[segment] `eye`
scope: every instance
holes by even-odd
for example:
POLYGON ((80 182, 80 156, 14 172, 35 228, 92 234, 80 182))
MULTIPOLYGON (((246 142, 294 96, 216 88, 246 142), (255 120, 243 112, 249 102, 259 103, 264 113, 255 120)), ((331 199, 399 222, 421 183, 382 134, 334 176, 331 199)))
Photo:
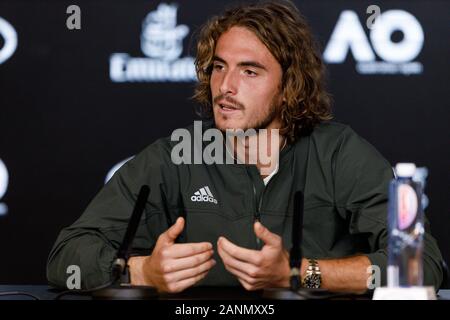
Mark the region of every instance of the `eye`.
POLYGON ((253 76, 251 77, 257 76, 257 73, 252 70, 248 69, 244 70, 244 73, 249 76, 253 76))
POLYGON ((213 70, 218 71, 219 71, 223 70, 224 66, 218 63, 214 63, 213 66, 213 70))

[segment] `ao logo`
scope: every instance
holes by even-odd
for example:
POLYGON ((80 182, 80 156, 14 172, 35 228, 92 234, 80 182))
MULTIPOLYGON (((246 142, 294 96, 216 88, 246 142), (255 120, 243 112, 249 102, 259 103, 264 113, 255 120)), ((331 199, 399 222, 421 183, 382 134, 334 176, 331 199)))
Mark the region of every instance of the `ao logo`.
POLYGON ((1 64, 11 57, 12 55, 15 51, 17 47, 17 34, 15 30, 12 26, 12 25, 2 18, 0 16, 0 36, 3 37, 4 41, 4 45, 3 46, 0 50, 0 64, 1 64))
MULTIPOLYGON (((2 197, 3 197, 7 190, 9 177, 8 176, 8 172, 6 167, 2 160, 0 158, 0 201, 2 197)), ((0 216, 7 214, 8 208, 5 204, 0 202, 0 216)))
POLYGON ((417 74, 422 72, 422 64, 418 62, 411 62, 422 50, 424 39, 424 33, 421 25, 417 19, 411 14, 403 10, 392 10, 386 11, 379 15, 371 29, 369 34, 370 44, 356 13, 350 9, 342 12, 323 54, 325 61, 329 63, 343 63, 350 49, 355 59, 358 63, 357 68, 358 73, 400 73, 409 74, 413 73, 417 74), (401 31, 403 38, 398 42, 392 42, 391 37, 395 31, 401 31), (380 57, 384 61, 376 61, 375 53, 380 57))
POLYGON ((130 157, 120 162, 111 168, 107 175, 105 179, 105 184, 111 179, 115 172, 121 168, 124 164, 133 158, 135 157, 133 156, 134 157, 130 157))
POLYGON ((142 30, 140 39, 142 52, 148 57, 131 57, 126 53, 113 53, 110 58, 110 77, 113 82, 189 82, 196 80, 196 71, 193 57, 188 56, 184 57, 180 57, 183 51, 183 40, 189 32, 188 26, 184 25, 177 25, 177 5, 161 3, 156 10, 149 13, 145 18, 142 25, 142 30))

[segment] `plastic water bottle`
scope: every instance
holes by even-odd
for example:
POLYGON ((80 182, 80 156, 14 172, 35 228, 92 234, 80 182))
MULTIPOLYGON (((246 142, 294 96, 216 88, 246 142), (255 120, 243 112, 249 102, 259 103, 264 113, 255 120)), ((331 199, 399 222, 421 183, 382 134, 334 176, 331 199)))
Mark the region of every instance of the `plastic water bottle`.
POLYGON ((416 170, 415 164, 411 163, 398 163, 395 168, 396 174, 396 178, 391 181, 389 188, 388 222, 389 232, 388 258, 387 281, 388 287, 401 287, 422 286, 423 282, 423 268, 422 253, 423 249, 424 219, 421 200, 422 196, 422 189, 421 184, 413 181, 413 177, 416 170))

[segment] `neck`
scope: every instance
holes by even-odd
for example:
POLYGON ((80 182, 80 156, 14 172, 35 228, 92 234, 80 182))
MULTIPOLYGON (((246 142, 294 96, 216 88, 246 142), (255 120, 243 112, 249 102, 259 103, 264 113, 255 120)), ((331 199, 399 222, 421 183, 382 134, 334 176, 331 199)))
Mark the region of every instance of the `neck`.
POLYGON ((284 136, 279 136, 273 141, 267 143, 266 153, 267 157, 264 161, 260 161, 263 159, 259 158, 256 165, 263 179, 264 178, 271 174, 275 169, 279 162, 279 155, 282 149, 285 147, 287 140, 284 136), (274 147, 268 146, 272 143, 275 143, 274 147))
POLYGON ((279 153, 285 146, 287 141, 286 137, 279 135, 279 129, 266 129, 264 130, 260 130, 254 135, 239 137, 234 137, 234 143, 232 143, 234 156, 242 163, 249 164, 255 164, 263 178, 267 176, 275 170, 279 160, 279 153))

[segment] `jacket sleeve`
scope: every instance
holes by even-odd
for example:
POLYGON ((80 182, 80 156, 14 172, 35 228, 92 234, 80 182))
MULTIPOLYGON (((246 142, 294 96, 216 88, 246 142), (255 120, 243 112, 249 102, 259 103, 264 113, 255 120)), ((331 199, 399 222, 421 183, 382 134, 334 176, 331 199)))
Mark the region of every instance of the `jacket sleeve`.
MULTIPOLYGON (((387 226, 387 207, 389 182, 393 177, 392 167, 373 146, 359 136, 351 129, 347 127, 341 136, 335 163, 335 180, 336 204, 340 213, 349 221, 349 228, 350 234, 359 239, 364 239, 369 250, 366 254, 373 265, 380 267, 381 273, 381 284, 386 285, 388 233, 387 226)), ((423 252, 424 284, 439 288, 443 278, 442 257, 436 241, 431 235, 428 221, 425 217, 424 248, 423 252)))
POLYGON ((81 285, 83 289, 95 287, 109 281, 111 276, 111 267, 118 248, 123 238, 131 214, 141 186, 147 184, 150 188, 150 195, 131 250, 149 255, 159 235, 167 229, 167 221, 162 200, 161 192, 164 192, 170 212, 175 216, 176 209, 170 203, 176 203, 178 194, 178 180, 176 168, 170 160, 170 149, 158 140, 121 167, 90 203, 81 217, 72 225, 61 231, 49 255, 47 266, 47 277, 50 284, 60 288, 66 288, 66 282, 70 274, 66 273, 68 266, 73 265, 80 267, 81 279, 81 285))

